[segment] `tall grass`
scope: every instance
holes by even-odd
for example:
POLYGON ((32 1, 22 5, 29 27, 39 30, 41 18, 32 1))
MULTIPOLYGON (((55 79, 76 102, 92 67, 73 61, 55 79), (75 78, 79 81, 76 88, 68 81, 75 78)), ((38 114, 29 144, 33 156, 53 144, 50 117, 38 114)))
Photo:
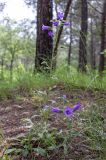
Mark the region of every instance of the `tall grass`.
POLYGON ((106 76, 100 78, 99 74, 97 73, 99 72, 89 72, 86 74, 78 72, 77 71, 75 68, 71 67, 70 68, 68 67, 67 69, 67 65, 65 68, 64 66, 60 68, 55 72, 55 76, 59 79, 57 80, 64 82, 64 84, 68 85, 69 88, 76 88, 91 89, 106 90, 106 76))
POLYGON ((14 94, 15 91, 15 94, 25 93, 27 94, 31 93, 34 89, 43 88, 48 88, 59 83, 63 83, 68 89, 75 88, 81 88, 85 90, 90 89, 96 90, 94 89, 101 90, 106 90, 106 76, 100 78, 98 73, 96 72, 88 72, 87 74, 79 73, 78 73, 76 69, 72 67, 62 66, 55 71, 50 74, 42 73, 37 73, 34 75, 31 71, 27 71, 27 73, 25 70, 20 72, 13 71, 13 78, 12 83, 10 80, 8 71, 5 72, 5 76, 4 80, 1 80, 0 83, 0 98, 11 98, 14 94))

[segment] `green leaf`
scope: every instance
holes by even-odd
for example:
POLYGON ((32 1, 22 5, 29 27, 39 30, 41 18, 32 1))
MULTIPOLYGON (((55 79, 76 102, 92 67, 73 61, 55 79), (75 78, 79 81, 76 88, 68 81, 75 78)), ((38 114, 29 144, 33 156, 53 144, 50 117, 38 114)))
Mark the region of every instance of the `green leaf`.
POLYGON ((55 145, 51 145, 53 146, 48 147, 48 150, 52 150, 51 151, 56 149, 58 147, 55 145))
POLYGON ((22 153, 24 157, 27 157, 29 153, 29 151, 27 150, 23 150, 23 153, 22 153))
POLYGON ((16 149, 14 148, 10 149, 7 149, 5 152, 5 154, 12 154, 16 152, 16 149))
POLYGON ((47 153, 46 150, 40 147, 36 148, 33 148, 34 151, 38 153, 37 154, 42 156, 46 156, 47 153))

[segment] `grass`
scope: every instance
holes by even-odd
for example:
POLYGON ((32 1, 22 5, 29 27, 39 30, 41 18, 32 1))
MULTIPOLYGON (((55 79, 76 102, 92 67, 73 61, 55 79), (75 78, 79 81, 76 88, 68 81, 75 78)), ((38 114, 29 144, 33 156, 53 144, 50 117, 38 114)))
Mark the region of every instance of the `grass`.
POLYGON ((74 67, 70 68, 64 67, 56 71, 56 73, 55 73, 59 80, 63 82, 67 85, 68 85, 69 88, 78 88, 89 89, 93 89, 106 90, 106 76, 105 76, 101 78, 100 78, 98 73, 97 72, 93 73, 95 72, 90 72, 89 74, 89 72, 86 74, 77 72, 74 67))
POLYGON ((98 104, 94 104, 89 108, 87 108, 83 113, 82 111, 82 116, 84 121, 83 122, 84 127, 83 130, 84 135, 88 140, 89 144, 89 148, 92 150, 99 152, 97 153, 101 152, 102 156, 105 156, 105 154, 106 140, 105 133, 104 129, 105 121, 103 114, 105 113, 105 109, 104 106, 100 105, 102 106, 96 105, 98 104))
POLYGON ((0 145, 4 137, 3 136, 3 132, 1 128, 0 129, 0 145))
POLYGON ((9 73, 6 71, 5 79, 2 81, 1 79, 0 86, 0 99, 9 98, 15 97, 14 96, 14 92, 15 94, 16 95, 22 93, 20 94, 30 95, 33 91, 34 90, 40 88, 48 88, 54 85, 60 84, 64 84, 67 89, 77 88, 81 88, 85 90, 90 90, 88 89, 95 90, 106 90, 106 76, 105 76, 101 78, 99 77, 98 73, 92 73, 94 72, 89 73, 89 72, 86 74, 78 73, 74 67, 67 68, 67 66, 63 66, 63 67, 58 68, 55 72, 50 74, 51 75, 41 73, 37 73, 34 75, 30 72, 23 72, 19 73, 15 71, 14 71, 13 75, 13 79, 12 83, 9 79, 9 73))

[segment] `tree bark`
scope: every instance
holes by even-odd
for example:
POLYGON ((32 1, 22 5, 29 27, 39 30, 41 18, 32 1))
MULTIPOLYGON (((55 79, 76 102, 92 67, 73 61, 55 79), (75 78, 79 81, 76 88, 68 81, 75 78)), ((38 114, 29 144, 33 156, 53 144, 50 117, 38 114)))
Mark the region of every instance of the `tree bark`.
POLYGON ((1 60, 1 80, 5 79, 4 78, 4 55, 1 60))
MULTIPOLYGON (((70 25, 70 41, 68 54, 68 65, 70 65, 71 59, 72 47, 72 26, 70 25)), ((71 13, 70 12, 70 23, 71 25, 72 19, 71 13)))
POLYGON ((95 57, 94 44, 94 39, 93 26, 93 21, 91 17, 91 27, 90 25, 91 29, 90 27, 91 33, 91 39, 90 52, 90 59, 91 67, 93 70, 96 69, 96 64, 95 57))
MULTIPOLYGON (((61 36, 63 30, 63 26, 60 26, 57 37, 56 42, 54 47, 53 56, 54 60, 52 68, 53 66, 54 70, 56 67, 56 63, 58 48, 61 36)), ((64 15, 63 20, 66 20, 67 17, 69 12, 70 7, 72 3, 72 0, 68 0, 65 11, 64 15)))
POLYGON ((52 23, 50 21, 52 18, 52 11, 53 7, 52 4, 52 0, 38 0, 37 3, 37 31, 36 48, 35 65, 34 70, 35 72, 35 70, 40 71, 44 70, 47 71, 49 70, 51 66, 52 56, 53 45, 53 41, 52 37, 48 36, 48 31, 42 31, 42 26, 43 24, 49 26, 53 27, 52 26, 52 23))
POLYGON ((10 68, 10 81, 12 81, 13 77, 13 67, 14 57, 14 53, 11 53, 12 58, 11 56, 10 68))
POLYGON ((99 65, 99 72, 102 73, 104 71, 105 67, 105 58, 104 53, 103 53, 106 48, 106 0, 104 0, 103 7, 102 19, 101 24, 101 51, 99 65))
POLYGON ((82 72, 86 72, 87 58, 87 41, 86 43, 87 39, 87 36, 88 22, 87 23, 88 19, 88 11, 87 0, 81 0, 81 29, 80 33, 79 48, 79 63, 78 70, 82 72))

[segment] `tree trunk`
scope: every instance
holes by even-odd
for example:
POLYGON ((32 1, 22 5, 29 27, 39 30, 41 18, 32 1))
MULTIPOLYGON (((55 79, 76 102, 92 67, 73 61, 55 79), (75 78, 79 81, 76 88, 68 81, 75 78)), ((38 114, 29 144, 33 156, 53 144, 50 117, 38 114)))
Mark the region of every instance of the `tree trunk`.
POLYGON ((90 52, 90 59, 91 67, 93 70, 96 69, 95 55, 94 46, 94 39, 93 26, 93 21, 91 17, 91 30, 90 28, 91 32, 91 39, 90 52))
POLYGON ((81 0, 81 29, 80 33, 79 48, 79 63, 78 70, 82 72, 86 72, 87 58, 87 41, 86 43, 87 39, 87 35, 88 21, 87 23, 88 19, 88 11, 87 0, 81 0))
POLYGON ((99 71, 101 74, 104 70, 105 66, 105 58, 104 53, 103 53, 106 48, 106 0, 104 0, 103 7, 102 19, 101 26, 101 51, 100 58, 99 67, 99 71))
MULTIPOLYGON (((53 53, 54 63, 53 61, 53 66, 52 66, 55 70, 56 66, 57 53, 60 40, 63 29, 63 26, 60 26, 57 37, 54 49, 53 53)), ((66 20, 67 17, 69 12, 70 7, 72 3, 72 0, 68 0, 65 11, 63 20, 66 20)))
POLYGON ((53 41, 52 37, 48 36, 48 31, 42 31, 42 26, 43 24, 49 26, 53 27, 52 26, 52 23, 50 21, 52 18, 52 8, 53 8, 52 4, 52 0, 38 0, 37 3, 37 31, 36 48, 36 52, 35 63, 34 72, 35 70, 39 71, 46 70, 44 71, 49 71, 51 66, 52 57, 53 41))
MULTIPOLYGON (((70 26, 70 42, 69 46, 68 57, 68 65, 70 65, 71 58, 72 48, 72 25, 71 25, 70 26)), ((71 12, 70 15, 70 25, 71 23, 72 21, 71 12)))
POLYGON ((4 78, 4 57, 2 57, 1 62, 1 80, 5 79, 4 78))
POLYGON ((14 57, 14 53, 10 55, 13 57, 11 57, 10 68, 10 81, 12 81, 13 75, 13 67, 14 57))

